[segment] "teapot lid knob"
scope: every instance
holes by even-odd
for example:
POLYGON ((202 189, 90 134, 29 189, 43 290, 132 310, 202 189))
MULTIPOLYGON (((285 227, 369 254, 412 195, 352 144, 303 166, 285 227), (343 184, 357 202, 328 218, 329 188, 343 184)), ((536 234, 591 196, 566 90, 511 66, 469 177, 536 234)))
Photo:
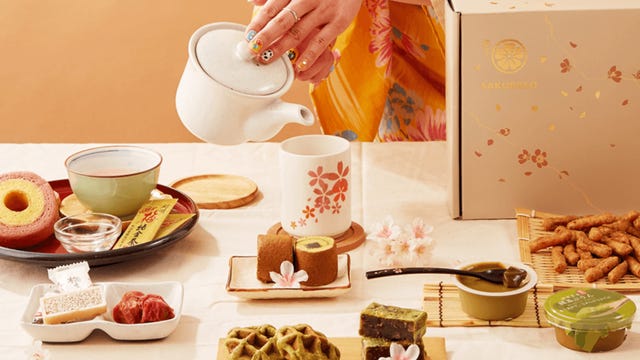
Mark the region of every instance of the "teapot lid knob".
POLYGON ((206 26, 201 36, 196 40, 194 52, 196 62, 209 77, 227 87, 244 94, 263 96, 276 93, 286 87, 290 86, 293 81, 293 69, 288 57, 284 55, 268 64, 263 64, 255 60, 255 54, 251 53, 247 43, 244 39, 244 26, 238 24, 224 23, 217 23, 206 26))
POLYGON ((254 56, 249 49, 246 42, 244 41, 240 41, 236 44, 235 51, 235 55, 242 61, 255 61, 254 56))

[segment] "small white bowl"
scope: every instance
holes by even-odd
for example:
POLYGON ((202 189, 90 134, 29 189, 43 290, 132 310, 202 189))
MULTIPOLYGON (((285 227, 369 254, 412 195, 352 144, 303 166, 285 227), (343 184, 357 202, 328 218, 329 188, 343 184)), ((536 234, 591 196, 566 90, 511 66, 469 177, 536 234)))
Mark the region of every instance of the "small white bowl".
POLYGON ((99 213, 84 213, 70 216, 59 219, 54 225, 55 236, 69 253, 97 252, 110 250, 120 235, 122 230, 122 222, 120 218, 112 215, 99 213))
POLYGON ((453 276, 453 280, 458 289, 461 303, 462 310, 470 316, 484 320, 507 320, 515 318, 521 315, 525 309, 529 290, 535 286, 537 282, 537 275, 534 269, 522 263, 490 260, 488 261, 478 261, 457 267, 463 270, 473 270, 477 265, 488 263, 498 263, 507 268, 512 266, 523 269, 527 272, 527 277, 524 284, 518 288, 505 288, 505 292, 498 292, 484 291, 473 288, 466 285, 460 281, 460 275, 453 276))

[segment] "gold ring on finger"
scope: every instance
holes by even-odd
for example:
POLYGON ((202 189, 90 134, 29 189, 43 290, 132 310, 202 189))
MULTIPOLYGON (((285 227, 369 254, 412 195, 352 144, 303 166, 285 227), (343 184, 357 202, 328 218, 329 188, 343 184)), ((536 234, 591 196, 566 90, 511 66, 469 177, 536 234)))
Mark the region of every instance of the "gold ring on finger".
POLYGON ((297 14, 296 11, 288 7, 286 7, 282 9, 285 10, 289 12, 293 17, 294 19, 294 23, 297 23, 300 19, 297 14))

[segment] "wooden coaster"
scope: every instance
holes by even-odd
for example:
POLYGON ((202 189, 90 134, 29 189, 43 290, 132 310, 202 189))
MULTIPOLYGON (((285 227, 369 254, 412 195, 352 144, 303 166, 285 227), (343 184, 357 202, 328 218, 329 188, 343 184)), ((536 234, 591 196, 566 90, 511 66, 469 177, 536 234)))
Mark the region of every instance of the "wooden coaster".
MULTIPOLYGON (((353 221, 350 228, 344 233, 339 236, 334 238, 338 252, 339 253, 343 253, 354 249, 361 245, 365 241, 366 237, 364 230, 360 225, 353 221)), ((281 223, 277 223, 270 228, 267 233, 270 234, 287 234, 287 232, 282 228, 281 223)))
POLYGON ((258 193, 258 187, 253 181, 245 177, 234 175, 215 175, 201 175, 185 178, 172 183, 171 187, 183 192, 192 198, 199 208, 204 209, 227 209, 239 207, 249 203, 254 200, 258 193))
MULTIPOLYGON (((352 360, 355 359, 361 359, 362 346, 360 337, 350 337, 346 338, 328 338, 340 351, 342 359, 352 360)), ((447 360, 445 339, 440 337, 424 337, 423 340, 424 347, 429 360, 447 360)), ((224 344, 224 339, 219 339, 218 346, 217 360, 223 360, 228 358, 227 350, 224 344)))
POLYGON ((75 194, 72 193, 64 198, 60 203, 59 207, 59 211, 62 215, 67 216, 90 212, 90 210, 85 207, 77 198, 75 194))
POLYGON ((462 311, 460 300, 457 287, 452 284, 445 284, 441 282, 437 284, 425 284, 423 290, 423 309, 428 315, 427 326, 442 327, 450 327, 499 326, 522 327, 550 327, 546 319, 544 308, 544 302, 549 296, 553 294, 553 286, 536 284, 530 291, 524 313, 515 319, 495 321, 482 320, 471 317, 462 311))

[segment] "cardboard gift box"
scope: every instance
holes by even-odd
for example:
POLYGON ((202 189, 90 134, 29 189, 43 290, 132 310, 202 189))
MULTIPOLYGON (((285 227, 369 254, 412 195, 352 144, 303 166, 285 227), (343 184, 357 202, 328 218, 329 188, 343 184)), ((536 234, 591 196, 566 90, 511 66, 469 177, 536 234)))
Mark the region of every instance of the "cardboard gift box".
POLYGON ((447 127, 451 158, 451 212, 453 217, 464 219, 495 218, 513 218, 517 207, 561 214, 624 213, 640 209, 640 48, 637 44, 640 36, 640 1, 628 0, 485 1, 471 0, 449 0, 446 10, 447 108, 447 127))

